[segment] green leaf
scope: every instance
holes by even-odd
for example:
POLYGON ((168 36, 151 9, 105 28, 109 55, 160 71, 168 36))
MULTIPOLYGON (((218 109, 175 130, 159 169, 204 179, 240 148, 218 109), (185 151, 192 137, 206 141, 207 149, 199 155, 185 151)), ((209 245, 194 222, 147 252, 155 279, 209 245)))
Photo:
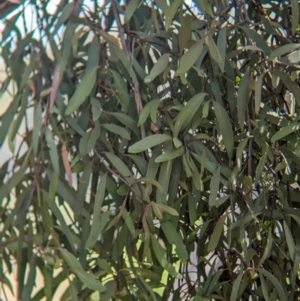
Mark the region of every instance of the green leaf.
POLYGON ((140 0, 131 0, 128 4, 124 13, 124 20, 126 24, 129 20, 130 20, 137 8, 139 4, 140 0))
POLYGON ((227 28, 225 27, 219 31, 217 42, 217 48, 219 52, 220 56, 222 60, 221 64, 220 62, 219 65, 220 69, 223 73, 225 70, 226 50, 227 44, 227 28))
POLYGON ((269 57, 270 60, 274 60, 276 57, 280 57, 284 55, 292 52, 300 48, 300 43, 294 43, 292 44, 287 44, 279 47, 272 51, 269 57))
POLYGON ((122 211, 122 216, 128 228, 131 233, 131 234, 134 238, 135 234, 135 229, 132 219, 129 214, 128 211, 124 208, 122 211))
POLYGON ((61 25, 62 25, 67 21, 71 14, 74 8, 74 3, 69 3, 67 4, 66 4, 61 12, 61 14, 58 19, 54 29, 52 33, 53 35, 57 32, 61 25))
POLYGON ((37 103, 36 107, 35 105, 34 116, 34 125, 32 135, 32 144, 33 150, 35 155, 37 155, 38 148, 38 144, 40 137, 40 131, 42 123, 42 111, 40 103, 37 103))
MULTIPOLYGON (((129 178, 133 178, 131 173, 130 171, 123 161, 118 157, 114 154, 109 152, 104 152, 105 155, 108 159, 113 165, 116 169, 122 176, 127 177, 127 180, 129 180, 129 178)), ((134 182, 134 179, 133 180, 134 182)))
POLYGON ((173 216, 177 216, 179 215, 177 211, 175 209, 168 206, 160 203, 156 203, 156 204, 160 211, 166 212, 167 213, 173 216))
POLYGON ((91 274, 84 271, 81 265, 77 259, 71 253, 64 249, 60 248, 59 250, 63 258, 67 264, 70 268, 87 287, 95 291, 103 292, 106 290, 105 286, 101 284, 102 283, 97 280, 96 280, 95 276, 91 274))
POLYGON ((149 83, 154 80, 157 76, 164 72, 169 62, 170 53, 167 53, 165 54, 164 54, 160 57, 151 70, 148 76, 145 77, 144 81, 145 83, 149 83))
POLYGON ((48 145, 50 149, 49 153, 50 155, 51 162, 54 170, 55 171, 58 173, 59 173, 59 162, 57 148, 52 136, 52 134, 48 128, 46 128, 45 131, 45 137, 48 145))
POLYGON ((182 143, 178 138, 174 137, 173 140, 174 147, 178 149, 179 148, 182 146, 182 143))
POLYGON ((233 154, 234 142, 234 136, 231 124, 231 122, 227 113, 223 106, 218 103, 214 101, 213 101, 215 112, 216 117, 220 127, 220 133, 223 137, 224 144, 226 148, 229 158, 232 158, 233 154))
POLYGON ((271 254, 272 247, 273 243, 272 230, 271 226, 269 229, 267 242, 263 255, 260 260, 258 266, 261 266, 264 262, 271 254))
POLYGON ((236 160, 238 169, 240 172, 242 165, 242 161, 244 150, 248 142, 248 138, 247 138, 243 140, 239 143, 239 144, 237 148, 236 155, 236 160))
POLYGON ((299 24, 299 4, 297 0, 291 0, 292 14, 292 33, 294 36, 298 28, 299 24))
POLYGON ((158 261, 163 268, 172 276, 177 278, 181 278, 180 277, 179 273, 177 273, 174 266, 173 266, 167 261, 166 256, 166 250, 160 245, 155 236, 151 235, 151 242, 153 249, 153 251, 158 261))
POLYGON ((274 143, 279 140, 300 129, 300 123, 292 123, 282 128, 274 134, 271 138, 271 142, 274 143))
POLYGON ((111 123, 109 124, 102 124, 100 125, 109 131, 120 136, 124 138, 124 139, 131 140, 129 133, 123 128, 117 125, 111 123))
POLYGON ((221 167, 219 167, 215 172, 212 177, 212 178, 210 182, 210 191, 209 202, 209 206, 212 207, 216 205, 217 197, 219 191, 220 179, 220 173, 221 167))
POLYGON ((266 279, 267 277, 273 285, 277 292, 281 301, 286 301, 288 300, 280 283, 271 273, 264 269, 258 269, 258 271, 265 275, 266 279))
POLYGON ((87 70, 79 84, 78 84, 75 92, 69 101, 69 102, 65 111, 65 115, 69 115, 73 113, 75 110, 79 108, 79 106, 83 104, 86 99, 90 94, 95 84, 96 80, 96 72, 98 68, 98 66, 91 68, 87 70))
POLYGON ((233 284, 230 297, 230 301, 236 301, 237 299, 238 294, 240 287, 241 281, 244 275, 244 274, 243 270, 241 270, 238 276, 235 280, 233 284))
POLYGON ((256 169, 255 180, 255 186, 260 180, 260 178, 264 168, 266 161, 266 157, 267 157, 265 153, 264 153, 260 159, 256 169))
POLYGON ((260 271, 259 274, 261 283, 262 293, 263 291, 264 300, 269 301, 270 301, 269 293, 267 284, 262 273, 260 271))
POLYGON ((105 113, 113 116, 120 122, 132 131, 137 135, 139 135, 139 130, 138 130, 136 121, 129 116, 123 113, 119 113, 117 112, 113 113, 109 112, 105 112, 105 113))
POLYGON ((156 122, 157 112, 158 107, 161 103, 162 102, 158 99, 154 99, 156 100, 152 100, 147 103, 142 110, 139 116, 139 120, 137 126, 142 126, 140 125, 144 124, 150 114, 152 122, 154 123, 156 122))
POLYGON ((188 14, 182 17, 181 27, 180 27, 178 40, 180 52, 183 53, 184 49, 188 44, 190 40, 191 36, 191 23, 192 19, 190 15, 188 14))
POLYGON ((213 59, 214 60, 219 64, 223 64, 224 62, 214 41, 211 35, 211 34, 208 33, 206 37, 206 41, 209 51, 210 54, 213 59))
POLYGON ((256 47, 257 46, 263 50, 267 55, 270 55, 271 51, 271 50, 266 42, 265 38, 261 35, 260 35, 255 31, 245 26, 240 27, 242 28, 249 37, 250 38, 256 43, 256 47))
POLYGON ((194 225, 197 218, 196 205, 196 201, 195 201, 193 196, 190 194, 188 194, 188 205, 189 215, 190 223, 192 226, 194 225))
POLYGON ((263 73, 259 75, 256 82, 255 83, 255 113, 258 114, 260 109, 261 102, 262 90, 262 86, 263 78, 265 74, 263 73))
POLYGON ((244 128, 245 117, 247 105, 248 103, 248 95, 249 79, 250 71, 248 70, 244 76, 243 76, 239 86, 237 98, 237 102, 238 118, 239 124, 242 131, 244 128))
POLYGON ((207 94, 205 93, 199 93, 192 97, 187 103, 181 110, 180 112, 176 117, 174 126, 173 131, 173 137, 177 137, 181 129, 184 129, 192 119, 194 115, 203 102, 204 99, 207 94))
POLYGON ((130 146, 128 150, 129 153, 137 153, 142 152, 153 147, 157 145, 159 145, 170 140, 172 140, 172 137, 166 134, 156 134, 144 138, 141 140, 130 146))
POLYGON ((101 104, 99 100, 100 99, 94 98, 96 97, 91 97, 90 101, 92 106, 92 110, 93 120, 94 121, 98 120, 100 116, 102 111, 101 108, 101 104))
POLYGON ((162 219, 163 217, 161 210, 159 208, 155 202, 151 201, 150 203, 154 212, 154 213, 158 219, 162 219))
POLYGON ((185 54, 184 54, 180 60, 180 63, 178 68, 176 71, 175 75, 178 76, 187 72, 194 64, 199 57, 202 51, 203 47, 204 39, 197 41, 185 54))
POLYGON ((218 221, 211 236, 207 247, 207 251, 209 252, 215 250, 219 243, 220 243, 220 239, 222 234, 224 230, 224 225, 226 217, 224 214, 218 221))
POLYGON ((273 73, 280 78, 285 86, 292 92, 294 96, 298 107, 300 107, 300 89, 298 85, 299 84, 297 84, 291 80, 291 78, 285 73, 278 70, 274 70, 273 73))
POLYGON ((95 199, 91 229, 88 240, 87 240, 85 248, 89 248, 93 247, 97 240, 100 233, 100 221, 102 221, 103 217, 101 213, 101 208, 104 200, 107 181, 107 174, 100 178, 99 185, 98 184, 97 193, 95 199))
POLYGON ((170 244, 172 244, 176 246, 176 255, 177 253, 179 259, 183 262, 185 262, 188 260, 189 256, 185 246, 181 237, 179 234, 170 222, 166 221, 161 223, 161 227, 166 237, 170 244))
POLYGON ((285 221, 283 221, 284 231, 287 244, 291 260, 294 262, 295 258, 295 243, 290 229, 285 221))
POLYGON ((157 163, 159 163, 172 160, 178 157, 183 155, 185 152, 185 150, 183 146, 179 147, 181 148, 175 149, 174 149, 167 151, 161 155, 156 158, 155 161, 157 163))

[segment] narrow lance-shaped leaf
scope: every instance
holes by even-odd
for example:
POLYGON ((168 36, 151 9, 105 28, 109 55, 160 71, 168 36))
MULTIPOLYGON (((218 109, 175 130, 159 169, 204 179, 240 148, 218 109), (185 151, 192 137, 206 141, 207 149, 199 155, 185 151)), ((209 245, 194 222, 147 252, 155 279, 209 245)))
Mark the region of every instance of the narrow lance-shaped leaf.
POLYGON ((180 60, 180 64, 177 70, 176 71, 175 75, 180 76, 178 75, 183 74, 189 70, 194 64, 200 55, 202 51, 203 47, 204 40, 199 40, 184 54, 180 60))
POLYGON ((279 140, 300 129, 300 124, 298 123, 292 123, 282 128, 273 135, 271 139, 271 142, 274 143, 279 140))
POLYGON ((221 29, 218 35, 217 44, 217 48, 219 52, 220 56, 222 60, 219 64, 219 66, 222 72, 226 71, 225 70, 226 49, 227 45, 227 28, 225 27, 221 29))
POLYGON ((106 290, 105 286, 101 284, 98 280, 96 280, 95 276, 91 274, 84 271, 81 265, 74 255, 64 249, 59 249, 60 252, 63 258, 67 264, 83 283, 89 288, 95 291, 103 292, 106 290))
POLYGON ((220 238, 224 230, 224 225, 226 217, 224 214, 218 221, 211 236, 208 244, 207 249, 208 252, 214 250, 215 250, 218 245, 220 241, 220 238))
POLYGON ((75 92, 71 98, 67 107, 65 111, 65 115, 69 115, 73 113, 75 110, 79 108, 79 106, 83 104, 87 97, 88 97, 94 86, 96 81, 96 72, 98 68, 98 65, 97 67, 93 67, 87 70, 82 79, 80 83, 78 84, 75 92))
POLYGON ((207 94, 205 93, 198 93, 190 99, 177 116, 176 117, 173 132, 174 137, 177 137, 179 133, 182 128, 184 129, 192 119, 194 115, 203 102, 204 99, 207 94))
POLYGON ((183 146, 181 146, 181 147, 177 149, 173 149, 169 151, 167 151, 163 154, 157 157, 155 160, 156 163, 159 163, 167 161, 172 160, 183 155, 185 152, 185 150, 183 146))
POLYGON ((270 227, 269 229, 267 242, 263 255, 260 260, 258 266, 261 266, 264 262, 271 254, 272 247, 273 243, 272 232, 272 228, 270 227))
POLYGON ((159 75, 164 71, 167 66, 169 62, 169 58, 170 54, 167 53, 167 54, 162 55, 155 64, 151 70, 149 75, 145 77, 144 82, 147 83, 151 82, 152 81, 159 75))
POLYGON ((46 128, 45 131, 45 137, 48 145, 50 149, 49 151, 50 155, 51 162, 54 170, 55 171, 58 173, 59 173, 59 162, 57 149, 56 145, 52 136, 52 134, 48 128, 46 128))
POLYGON ((278 294, 279 298, 279 300, 286 301, 288 300, 280 283, 270 272, 264 269, 258 269, 258 271, 265 275, 265 277, 269 279, 269 280, 273 285, 278 294))
POLYGON ((131 233, 132 236, 135 236, 135 230, 134 225, 132 219, 129 214, 127 210, 124 208, 122 211, 122 216, 128 228, 131 233))
POLYGON ((176 253, 181 261, 186 262, 187 259, 189 258, 188 253, 181 237, 172 224, 168 221, 161 223, 161 227, 167 238, 170 244, 174 244, 176 247, 176 253))
POLYGON ((284 231, 288 248, 291 260, 294 261, 295 259, 295 253, 296 249, 294 240, 290 229, 285 221, 283 223, 284 227, 284 231))
POLYGON ((244 125, 246 112, 247 108, 248 100, 248 95, 249 79, 250 71, 248 70, 244 76, 242 78, 239 86, 237 98, 237 104, 238 118, 239 124, 242 130, 244 129, 244 125))
POLYGON ((140 0, 131 0, 128 4, 125 11, 124 16, 125 23, 126 23, 130 20, 133 15, 139 4, 140 0))
POLYGON ((244 274, 243 270, 241 271, 240 272, 238 276, 235 280, 233 284, 233 286, 231 292, 230 301, 236 301, 237 299, 238 294, 241 282, 242 279, 244 274))
POLYGON ((181 26, 179 32, 179 44, 180 52, 183 53, 184 49, 188 44, 190 40, 191 36, 191 23, 192 19, 190 15, 188 14, 182 17, 182 19, 181 26))
POLYGON ((220 126, 220 133, 222 134, 224 143, 228 154, 229 158, 232 158, 233 154, 234 140, 234 136, 230 120, 226 110, 223 108, 224 107, 215 101, 213 101, 214 106, 215 110, 215 114, 218 122, 220 126))
POLYGON ((292 52, 300 48, 300 43, 295 43, 291 44, 287 44, 279 47, 272 51, 270 55, 269 54, 269 59, 272 60, 276 58, 292 52))
POLYGON ((152 118, 154 115, 152 112, 155 112, 155 117, 156 117, 156 113, 159 105, 160 105, 161 101, 158 99, 154 99, 156 100, 152 100, 147 103, 142 110, 139 116, 139 120, 137 125, 139 126, 143 124, 144 124, 147 119, 149 115, 153 115, 151 118, 152 122, 156 122, 157 121, 152 118))
POLYGON ((130 140, 131 139, 129 133, 123 128, 119 126, 112 123, 110 124, 102 124, 100 125, 109 131, 122 137, 128 140, 130 140))
POLYGON ((91 233, 90 231, 89 237, 86 244, 86 248, 92 247, 95 243, 100 233, 99 232, 100 223, 101 215, 101 208, 104 200, 107 181, 107 175, 105 175, 100 179, 99 184, 97 190, 97 194, 96 194, 93 212, 93 216, 91 228, 91 233))
POLYGON ((255 113, 258 114, 260 109, 261 102, 262 90, 262 83, 264 75, 264 73, 262 73, 257 79, 256 83, 255 84, 255 113))
POLYGON ((141 140, 130 146, 128 150, 129 153, 138 153, 144 151, 157 145, 159 145, 167 141, 172 140, 172 137, 166 134, 156 134, 144 138, 141 140))
POLYGON ((214 60, 219 64, 222 64, 223 62, 222 58, 218 49, 210 33, 206 37, 206 43, 208 46, 209 52, 213 59, 214 60))
POLYGON ((215 172, 212 177, 210 183, 210 191, 209 202, 209 206, 212 207, 216 205, 216 202, 219 189, 220 181, 220 171, 221 167, 219 167, 215 172))
POLYGON ((291 0, 292 12, 292 33, 294 36, 298 28, 299 24, 299 5, 298 0, 291 0))
POLYGON ((245 139, 239 143, 238 148, 237 146, 236 157, 237 166, 239 171, 241 170, 242 162, 242 161, 244 150, 248 142, 248 138, 245 139))
POLYGON ((151 242, 153 249, 153 251, 157 259, 160 264, 170 275, 174 277, 179 278, 180 276, 176 271, 174 266, 173 266, 167 261, 166 256, 166 252, 164 248, 160 245, 156 238, 152 235, 151 236, 151 242))

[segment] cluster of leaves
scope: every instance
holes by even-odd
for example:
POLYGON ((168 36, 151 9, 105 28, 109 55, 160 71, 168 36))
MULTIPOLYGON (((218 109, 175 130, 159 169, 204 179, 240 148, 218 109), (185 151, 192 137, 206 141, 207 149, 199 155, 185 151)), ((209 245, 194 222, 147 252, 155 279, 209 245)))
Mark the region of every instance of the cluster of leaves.
POLYGON ((25 16, 21 10, 7 19, 2 38, 2 53, 7 75, 0 92, 10 93, 10 105, 0 120, 0 145, 7 144, 13 156, 1 166, 0 194, 1 284, 14 291, 7 274, 16 266, 17 276, 16 300, 50 300, 64 279, 69 282, 61 300, 211 300, 296 300, 300 293, 299 265, 300 261, 300 221, 298 177, 300 166, 299 110, 300 104, 299 72, 300 50, 299 5, 297 0, 270 1, 208 0, 187 2, 179 0, 131 1, 94 1, 89 8, 78 1, 71 3, 62 0, 54 13, 48 13, 47 1, 25 2, 35 13, 37 27, 32 29, 24 22, 24 32, 14 25, 25 16), (44 285, 38 292, 32 293, 38 271, 43 277, 44 285))

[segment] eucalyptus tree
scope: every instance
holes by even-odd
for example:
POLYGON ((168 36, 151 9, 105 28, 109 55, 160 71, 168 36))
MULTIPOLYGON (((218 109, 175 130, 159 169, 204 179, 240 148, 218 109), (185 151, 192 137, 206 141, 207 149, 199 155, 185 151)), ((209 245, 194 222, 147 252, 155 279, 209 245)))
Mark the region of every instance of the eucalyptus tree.
MULTIPOLYGON (((198 1, 165 0, 145 1, 59 1, 55 4, 38 0, 24 1, 14 10, 1 11, 4 18, 1 46, 2 69, 5 73, 1 89, 1 104, 6 107, 0 118, 0 143, 7 159, 2 165, 0 186, 1 286, 15 294, 17 300, 53 300, 58 289, 65 290, 59 300, 294 300, 299 296, 300 222, 298 177, 300 165, 299 110, 300 104, 299 71, 300 52, 299 5, 297 0, 267 1, 208 0, 198 1), (13 285, 8 274, 15 271, 17 286, 13 285), (39 279, 44 285, 33 288, 39 279)), ((13 5, 16 1, 1 1, 1 5, 13 5)))

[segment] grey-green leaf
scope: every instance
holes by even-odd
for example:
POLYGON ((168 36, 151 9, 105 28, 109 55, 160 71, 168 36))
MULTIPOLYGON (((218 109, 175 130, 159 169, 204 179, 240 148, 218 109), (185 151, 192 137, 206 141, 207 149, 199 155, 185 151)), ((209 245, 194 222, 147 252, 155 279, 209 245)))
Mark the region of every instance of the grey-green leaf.
POLYGON ((164 54, 160 57, 151 70, 149 75, 145 77, 144 81, 145 83, 149 83, 154 80, 157 76, 164 72, 169 62, 169 60, 170 54, 166 53, 167 54, 164 54))
POLYGON ((69 115, 73 113, 75 110, 79 108, 79 106, 83 104, 86 99, 90 94, 95 84, 96 80, 96 72, 98 68, 98 66, 91 68, 87 70, 82 79, 80 83, 78 84, 75 92, 71 98, 69 102, 65 111, 65 115, 69 115))
POLYGON ((215 110, 215 114, 218 122, 220 126, 220 133, 222 134, 223 138, 224 144, 226 148, 229 158, 232 158, 233 154, 234 140, 234 136, 230 120, 228 115, 224 107, 215 101, 213 101, 214 106, 215 110))
POLYGON ((161 144, 170 140, 172 140, 172 137, 166 134, 156 134, 144 138, 141 140, 130 146, 128 150, 129 153, 138 153, 144 151, 153 147, 157 145, 161 144))

